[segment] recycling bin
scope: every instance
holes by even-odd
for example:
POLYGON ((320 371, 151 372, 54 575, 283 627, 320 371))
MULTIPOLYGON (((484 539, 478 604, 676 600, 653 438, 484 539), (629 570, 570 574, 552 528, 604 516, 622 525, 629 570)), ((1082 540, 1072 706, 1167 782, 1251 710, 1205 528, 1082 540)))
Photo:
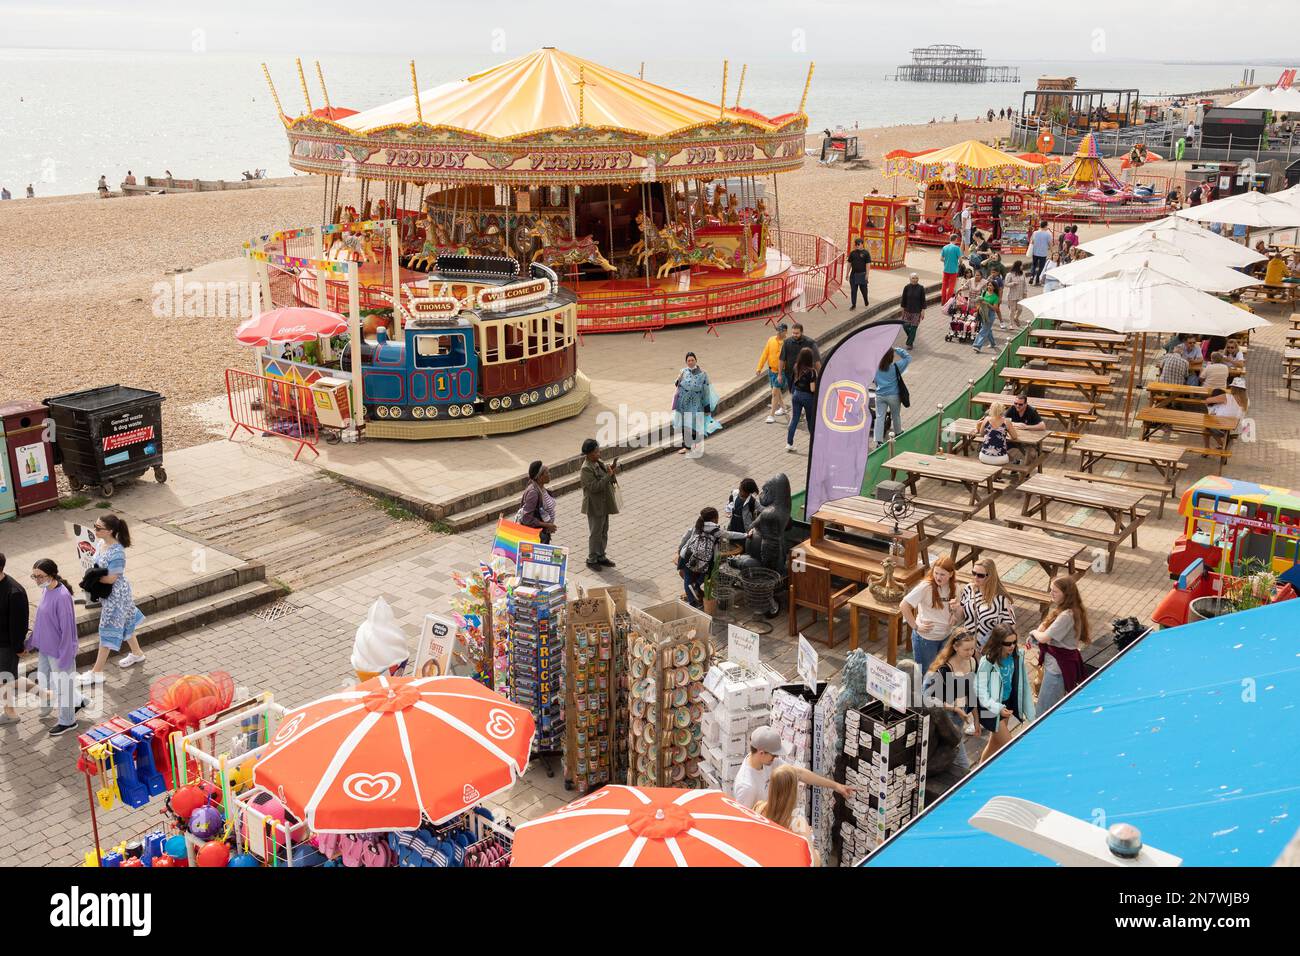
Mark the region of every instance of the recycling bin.
POLYGON ((50 509, 58 503, 58 491, 54 473, 53 449, 48 438, 46 405, 30 400, 15 400, 0 404, 0 431, 4 435, 8 483, 11 488, 16 515, 23 516, 50 509))
POLYGON ((141 476, 151 468, 158 483, 167 481, 163 458, 161 407, 163 396, 156 392, 120 385, 113 385, 70 393, 46 400, 54 425, 58 459, 73 491, 86 487, 97 487, 100 495, 110 497, 120 482, 141 476))

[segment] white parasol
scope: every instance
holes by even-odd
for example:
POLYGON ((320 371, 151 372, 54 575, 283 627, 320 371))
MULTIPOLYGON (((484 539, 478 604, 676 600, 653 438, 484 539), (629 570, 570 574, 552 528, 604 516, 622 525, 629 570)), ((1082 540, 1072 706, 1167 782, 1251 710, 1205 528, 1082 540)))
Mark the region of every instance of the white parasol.
POLYGON ((1057 267, 1050 273, 1053 279, 1067 286, 1146 268, 1206 293, 1226 293, 1257 284, 1257 280, 1232 268, 1195 258, 1181 247, 1159 238, 1151 237, 1118 250, 1098 254, 1057 267))
POLYGON ((1262 261, 1266 258, 1242 245, 1220 236, 1190 221, 1172 216, 1084 243, 1078 248, 1092 255, 1118 251, 1152 239, 1158 239, 1175 246, 1197 262, 1212 263, 1231 268, 1236 268, 1262 261))
POLYGON ((1249 192, 1222 198, 1206 204, 1179 210, 1175 215, 1187 219, 1202 222, 1217 222, 1245 226, 1249 228, 1276 229, 1300 226, 1300 204, 1294 204, 1260 192, 1249 192))

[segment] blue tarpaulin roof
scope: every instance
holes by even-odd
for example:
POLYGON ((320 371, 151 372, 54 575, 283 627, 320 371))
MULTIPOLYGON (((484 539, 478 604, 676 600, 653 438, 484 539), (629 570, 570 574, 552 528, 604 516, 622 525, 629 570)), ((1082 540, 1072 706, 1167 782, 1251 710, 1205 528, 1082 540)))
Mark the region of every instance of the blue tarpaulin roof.
POLYGON ((867 866, 1049 866, 1054 861, 977 829, 967 822, 990 798, 1001 795, 1019 797, 1103 826, 1125 821, 1141 829, 1144 843, 1182 858, 1184 866, 1271 866, 1300 827, 1300 599, 1152 633, 1125 653, 868 859, 867 866))

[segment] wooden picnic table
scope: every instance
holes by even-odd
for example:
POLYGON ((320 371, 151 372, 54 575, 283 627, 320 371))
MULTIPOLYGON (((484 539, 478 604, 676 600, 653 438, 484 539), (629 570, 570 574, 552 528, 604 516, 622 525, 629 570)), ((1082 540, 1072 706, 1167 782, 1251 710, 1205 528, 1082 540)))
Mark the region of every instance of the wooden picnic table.
POLYGON ((912 493, 914 505, 922 508, 956 513, 967 519, 987 507, 991 518, 996 518, 995 502, 1001 491, 993 483, 1001 472, 1000 466, 984 464, 976 460, 943 454, 926 455, 913 452, 903 452, 886 461, 884 465, 896 481, 898 472, 905 473, 904 483, 912 493), (967 504, 959 504, 943 500, 917 497, 916 486, 921 478, 961 485, 968 493, 967 504))
MULTIPOLYGON (((1017 464, 1002 465, 1003 471, 1012 471, 1022 475, 1029 475, 1035 471, 1042 472, 1045 453, 1044 444, 1050 433, 1044 429, 1025 429, 1009 423, 1016 431, 1017 437, 1008 441, 1022 450, 1022 460, 1017 464)), ((966 456, 978 452, 976 429, 979 420, 964 418, 945 423, 943 441, 950 452, 966 456)))
POLYGON ((1114 370, 1122 360, 1117 354, 1098 351, 1070 349, 1046 348, 1030 346, 1021 346, 1017 351, 1017 356, 1026 362, 1035 360, 1045 362, 1050 365, 1081 366, 1098 375, 1103 375, 1114 370))
POLYGON ((999 374, 1002 378, 1013 384, 1017 391, 1022 391, 1033 385, 1040 385, 1048 388, 1069 389, 1077 390, 1087 401, 1096 402, 1101 392, 1111 390, 1112 376, 1075 371, 1061 370, 1048 370, 1006 367, 999 374))
POLYGON ((1086 435, 1074 445, 1081 455, 1080 472, 1071 476, 1160 492, 1160 516, 1162 516, 1165 498, 1176 495, 1178 473, 1186 467, 1181 461, 1187 450, 1183 445, 1090 435, 1086 435), (1098 463, 1109 460, 1149 466, 1159 475, 1161 482, 1153 483, 1125 477, 1121 478, 1097 475, 1093 470, 1098 463))
POLYGON ((1300 283, 1286 283, 1275 285, 1270 285, 1262 282, 1256 285, 1243 288, 1232 293, 1233 297, 1241 301, 1253 300, 1257 301, 1280 302, 1294 307, 1300 300, 1300 283))
POLYGON ((1300 328, 1293 328, 1285 332, 1287 347, 1300 347, 1300 328))
POLYGON ((1151 381, 1146 384, 1150 406, 1154 408, 1173 407, 1179 404, 1193 404, 1204 410, 1206 399, 1210 397, 1212 389, 1205 386, 1195 386, 1151 381))
POLYGON ((1283 377, 1287 390, 1287 397, 1289 401, 1293 389, 1300 386, 1300 333, 1297 333, 1297 343, 1295 347, 1288 347, 1284 349, 1283 362, 1283 377))
MULTIPOLYGON (((1081 432, 1084 425, 1097 421, 1099 417, 1098 410, 1102 407, 1101 403, 1064 399, 1044 398, 1029 396, 1027 400, 1030 406, 1039 412, 1040 416, 1054 418, 1069 432, 1076 434, 1081 432)), ((1009 406, 1013 397, 1009 394, 995 392, 981 392, 971 397, 972 404, 988 406, 998 402, 1009 406)))
POLYGON ((1300 330, 1300 313, 1292 313, 1289 317, 1289 322, 1292 330, 1300 330))
POLYGON ((1128 340, 1125 334, 1098 331, 1072 330, 1058 328, 1030 330, 1029 338, 1046 343, 1050 346, 1058 344, 1074 344, 1087 346, 1107 352, 1118 352, 1128 340))
POLYGON ((1203 454, 1213 454, 1218 460, 1220 473, 1223 461, 1231 455, 1230 447, 1233 434, 1239 423, 1236 419, 1223 417, 1210 414, 1166 408, 1147 408, 1141 409, 1136 418, 1142 423, 1141 440, 1145 442, 1156 432, 1165 429, 1183 433, 1200 435, 1204 446, 1195 450, 1203 454), (1223 448, 1218 447, 1217 440, 1221 435, 1224 439, 1223 448))
MULTIPOLYGON (((957 569, 976 560, 986 551, 1032 561, 1038 564, 1051 580, 1063 571, 1077 578, 1088 569, 1077 569, 1076 561, 1087 554, 1087 546, 1077 542, 1054 537, 1038 531, 1010 528, 1005 525, 981 520, 967 520, 943 536, 951 545, 951 557, 957 569), (969 550, 964 556, 959 557, 961 545, 969 550)), ((1048 590, 1029 592, 1024 589, 1017 589, 1022 593, 1031 593, 1043 612, 1051 601, 1048 590)))
POLYGON ((1005 519, 1011 526, 1027 526, 1050 532, 1104 543, 1108 553, 1107 572, 1113 568, 1116 549, 1125 538, 1130 538, 1133 549, 1138 548, 1137 529, 1148 514, 1137 509, 1146 494, 1141 490, 1078 480, 1055 475, 1032 475, 1016 489, 1024 496, 1022 517, 1005 519), (1048 520, 1048 507, 1056 503, 1102 511, 1112 519, 1114 527, 1109 532, 1048 520))
POLYGON ((928 546, 931 539, 925 528, 925 521, 933 516, 931 512, 916 507, 908 516, 896 521, 887 511, 888 502, 862 496, 850 496, 824 502, 810 520, 810 542, 815 546, 824 543, 827 529, 839 529, 881 542, 883 551, 879 558, 884 557, 897 529, 903 567, 914 567, 918 562, 928 565, 928 546))

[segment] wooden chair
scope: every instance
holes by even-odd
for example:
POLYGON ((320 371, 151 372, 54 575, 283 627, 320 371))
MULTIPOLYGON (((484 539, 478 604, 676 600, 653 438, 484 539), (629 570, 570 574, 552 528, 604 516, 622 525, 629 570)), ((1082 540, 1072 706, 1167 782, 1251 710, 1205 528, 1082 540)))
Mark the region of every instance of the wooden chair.
POLYGON ((808 562, 806 558, 800 560, 800 570, 795 570, 795 560, 793 554, 790 561, 789 586, 789 632, 792 637, 799 633, 797 619, 800 606, 814 611, 812 623, 816 622, 818 614, 823 613, 827 615, 827 647, 833 647, 835 643, 834 625, 836 612, 845 607, 856 592, 857 584, 850 583, 838 590, 833 590, 832 578, 829 568, 808 562))

